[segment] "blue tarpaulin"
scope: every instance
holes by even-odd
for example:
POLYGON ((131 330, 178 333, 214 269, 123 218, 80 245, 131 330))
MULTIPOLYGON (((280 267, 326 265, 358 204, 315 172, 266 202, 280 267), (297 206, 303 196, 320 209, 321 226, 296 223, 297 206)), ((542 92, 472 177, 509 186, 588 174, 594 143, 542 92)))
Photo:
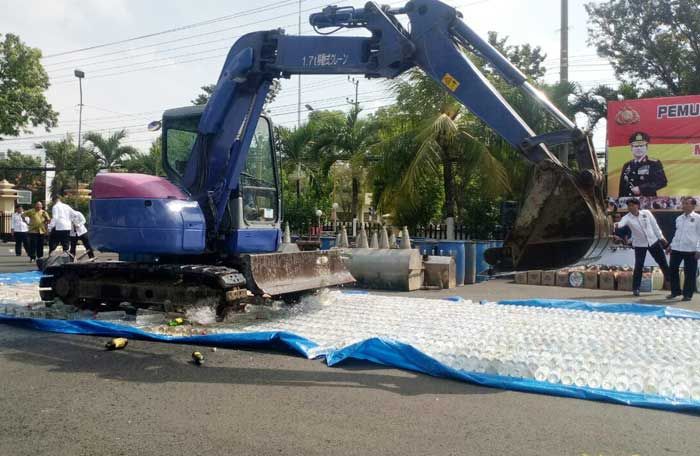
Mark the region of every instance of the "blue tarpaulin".
POLYGON ((0 273, 0 283, 4 284, 9 285, 20 283, 25 284, 31 284, 38 283, 40 278, 42 274, 40 271, 29 271, 31 272, 11 273, 0 273))
MULTIPOLYGON (((333 366, 349 359, 364 360, 388 366, 420 372, 433 376, 451 378, 489 387, 546 394, 668 410, 700 412, 700 402, 691 400, 677 400, 665 397, 640 393, 629 393, 569 385, 554 384, 532 380, 480 373, 471 373, 456 370, 439 362, 407 344, 384 338, 370 338, 348 346, 322 353, 328 365, 333 366)), ((150 333, 134 327, 102 321, 88 320, 73 321, 21 318, 0 315, 0 322, 18 327, 59 333, 128 338, 160 342, 234 348, 247 347, 289 349, 308 357, 317 346, 315 342, 288 332, 249 332, 176 337, 150 333)), ((635 304, 608 304, 577 301, 532 299, 499 302, 505 305, 519 305, 592 311, 624 313, 656 317, 668 317, 700 319, 700 313, 681 309, 635 304)))

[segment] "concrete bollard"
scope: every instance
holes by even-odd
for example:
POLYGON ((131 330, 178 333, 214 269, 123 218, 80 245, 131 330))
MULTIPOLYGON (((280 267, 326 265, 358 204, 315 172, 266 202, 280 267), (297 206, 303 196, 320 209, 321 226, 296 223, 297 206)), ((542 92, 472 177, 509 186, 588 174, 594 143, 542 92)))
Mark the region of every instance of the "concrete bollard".
POLYGON ((338 236, 338 241, 337 239, 336 247, 341 248, 347 248, 349 247, 349 243, 346 228, 343 226, 338 236))
POLYGON ((379 243, 378 236, 376 231, 375 230, 372 234, 370 245, 370 248, 374 249, 378 249, 379 247, 379 243))
POLYGON ((446 239, 449 240, 455 240, 455 224, 454 217, 449 217, 445 219, 446 227, 446 239))
POLYGON ((289 223, 287 223, 289 222, 285 223, 283 238, 283 243, 288 244, 292 243, 291 242, 291 237, 289 223))
POLYGON ((392 229, 392 232, 389 237, 389 248, 394 249, 397 247, 397 239, 392 229))
POLYGON ((359 233, 356 243, 356 247, 359 248, 369 248, 366 230, 365 231, 364 224, 362 224, 359 233))
POLYGON ((402 236, 400 249, 411 249, 411 244, 408 230, 407 226, 404 226, 402 230, 402 236))
POLYGON ((386 249, 390 248, 389 240, 387 231, 385 226, 382 226, 382 227, 380 231, 379 244, 379 248, 382 249, 386 249))
POLYGON ((300 250, 297 244, 291 242, 290 228, 288 223, 285 223, 285 227, 284 227, 282 243, 279 247, 278 251, 282 253, 295 253, 300 251, 300 250))

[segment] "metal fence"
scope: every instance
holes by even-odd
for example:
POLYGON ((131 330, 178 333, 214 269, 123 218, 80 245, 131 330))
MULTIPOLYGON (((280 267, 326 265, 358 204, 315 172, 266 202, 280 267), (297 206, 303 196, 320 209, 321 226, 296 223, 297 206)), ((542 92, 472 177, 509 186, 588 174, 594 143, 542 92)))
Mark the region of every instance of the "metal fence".
MULTIPOLYGON (((409 227, 409 234, 413 237, 441 240, 447 239, 447 224, 429 224, 427 225, 420 225, 413 228, 409 227)), ((344 226, 349 235, 352 233, 352 222, 341 221, 334 223, 326 223, 322 225, 322 232, 328 234, 335 234, 344 226)), ((467 225, 460 224, 454 226, 454 240, 460 240, 477 239, 470 231, 467 225)), ((371 232, 380 229, 383 225, 376 222, 373 222, 364 224, 366 230, 371 232)), ((388 225, 384 225, 388 229, 392 229, 396 231, 401 231, 402 227, 388 225)), ((494 239, 502 239, 502 235, 498 229, 494 239)), ((318 229, 313 230, 311 226, 309 232, 317 233, 318 229)), ((308 234, 305 230, 304 234, 308 234)))

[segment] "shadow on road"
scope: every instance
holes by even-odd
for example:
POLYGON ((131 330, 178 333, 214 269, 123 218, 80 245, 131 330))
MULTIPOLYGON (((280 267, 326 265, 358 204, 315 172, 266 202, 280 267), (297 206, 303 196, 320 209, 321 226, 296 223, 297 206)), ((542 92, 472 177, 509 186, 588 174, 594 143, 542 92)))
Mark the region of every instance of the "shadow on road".
MULTIPOLYGON (((390 375, 360 371, 392 369, 366 362, 350 361, 339 367, 321 369, 310 360, 308 370, 289 369, 279 366, 284 360, 272 363, 276 365, 270 368, 221 366, 216 364, 241 362, 238 350, 221 349, 215 353, 204 351, 208 363, 201 367, 186 362, 188 356, 175 346, 171 346, 177 353, 155 353, 163 350, 164 344, 136 341, 123 351, 111 352, 100 349, 101 338, 90 339, 86 337, 44 334, 26 330, 18 330, 14 337, 0 339, 0 357, 13 362, 48 367, 51 373, 89 373, 104 379, 143 383, 161 383, 176 382, 205 384, 209 383, 303 387, 327 387, 373 389, 409 396, 428 394, 494 394, 502 391, 447 379, 438 379, 425 375, 405 371, 390 375), (153 344, 153 350, 148 350, 149 344, 153 344)), ((245 350, 252 356, 261 355, 283 357, 288 355, 270 352, 245 350)))
POLYGON ((665 296, 653 297, 635 297, 631 294, 628 296, 618 294, 611 295, 602 295, 561 298, 567 300, 574 300, 590 302, 599 302, 601 300, 613 299, 617 301, 610 301, 604 303, 608 304, 642 304, 665 305, 672 305, 679 302, 665 299, 665 296))

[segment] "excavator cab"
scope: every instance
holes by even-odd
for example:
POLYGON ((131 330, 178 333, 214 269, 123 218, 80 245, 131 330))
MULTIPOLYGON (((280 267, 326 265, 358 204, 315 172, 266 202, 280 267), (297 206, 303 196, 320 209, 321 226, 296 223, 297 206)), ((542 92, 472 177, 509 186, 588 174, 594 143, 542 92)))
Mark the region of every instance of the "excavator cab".
MULTIPOLYGON (((276 252, 280 242, 281 204, 279 180, 279 158, 274 150, 271 123, 266 117, 260 116, 249 146, 247 156, 241 169, 238 188, 231 195, 231 199, 224 222, 223 230, 231 233, 224 248, 231 253, 251 253, 276 252), (258 240, 253 247, 248 242, 241 243, 239 237, 234 233, 238 230, 248 230, 247 242, 254 237, 258 240)), ((201 170, 211 168, 197 161, 203 158, 193 156, 198 135, 198 127, 204 106, 193 106, 166 110, 163 116, 162 127, 162 162, 169 179, 197 199, 202 207, 206 208, 208 195, 198 192, 199 188, 205 185, 206 177, 201 175, 201 170)))

